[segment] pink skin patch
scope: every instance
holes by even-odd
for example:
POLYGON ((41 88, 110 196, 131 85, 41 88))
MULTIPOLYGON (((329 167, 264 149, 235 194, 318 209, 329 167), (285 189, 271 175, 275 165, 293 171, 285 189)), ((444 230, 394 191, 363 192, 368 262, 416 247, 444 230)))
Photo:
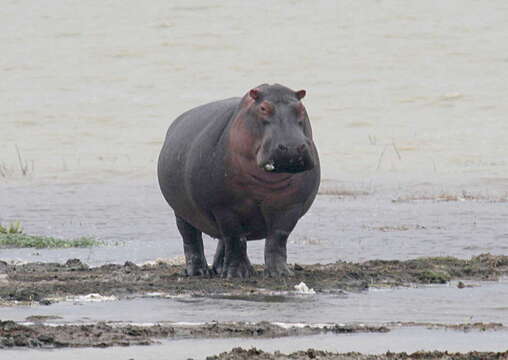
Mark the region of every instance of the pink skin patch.
MULTIPOLYGON (((230 165, 233 170, 232 179, 232 185, 240 190, 255 193, 262 197, 269 196, 275 191, 282 195, 289 195, 298 188, 297 184, 300 174, 278 173, 267 171, 259 166, 256 158, 261 145, 260 140, 255 137, 250 129, 245 123, 245 117, 247 112, 254 106, 258 107, 261 117, 267 116, 274 111, 274 106, 269 101, 263 101, 257 106, 253 96, 258 96, 258 92, 253 92, 254 88, 245 99, 241 106, 241 110, 233 121, 229 138, 231 150, 230 165)), ((305 112, 302 104, 298 104, 299 112, 304 116, 305 112)))

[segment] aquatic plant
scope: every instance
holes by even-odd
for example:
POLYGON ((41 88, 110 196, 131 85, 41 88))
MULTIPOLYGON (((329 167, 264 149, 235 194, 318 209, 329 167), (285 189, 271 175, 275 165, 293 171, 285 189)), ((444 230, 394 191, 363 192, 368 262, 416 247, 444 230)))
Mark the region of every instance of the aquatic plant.
POLYGON ((18 221, 10 223, 8 226, 5 227, 0 224, 0 234, 21 234, 23 233, 23 229, 19 221, 18 221))

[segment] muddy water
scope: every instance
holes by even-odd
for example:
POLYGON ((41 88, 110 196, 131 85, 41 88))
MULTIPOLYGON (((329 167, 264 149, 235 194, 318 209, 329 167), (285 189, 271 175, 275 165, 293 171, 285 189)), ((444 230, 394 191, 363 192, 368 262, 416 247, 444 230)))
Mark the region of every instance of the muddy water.
POLYGON ((507 160, 506 85, 504 77, 508 56, 507 30, 508 4, 502 0, 490 1, 488 6, 475 0, 431 1, 322 1, 310 3, 287 0, 274 3, 265 0, 247 3, 229 1, 213 4, 203 0, 183 1, 152 1, 148 7, 132 0, 52 2, 43 6, 33 0, 9 0, 4 3, 0 12, 2 56, 0 60, 0 161, 6 175, 1 181, 15 182, 21 178, 16 149, 17 144, 32 181, 91 182, 121 177, 152 178, 157 154, 165 131, 173 118, 190 107, 216 99, 242 95, 252 86, 265 82, 280 82, 295 88, 308 88, 307 105, 313 121, 316 140, 322 155, 324 178, 412 183, 426 181, 446 185, 479 183, 484 186, 507 184, 508 164, 507 160))

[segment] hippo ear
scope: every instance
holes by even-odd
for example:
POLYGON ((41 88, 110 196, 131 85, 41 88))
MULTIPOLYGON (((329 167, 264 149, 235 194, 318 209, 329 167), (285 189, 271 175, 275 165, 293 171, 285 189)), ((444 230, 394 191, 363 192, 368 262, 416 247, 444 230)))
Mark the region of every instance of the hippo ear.
POLYGON ((250 90, 249 94, 251 98, 257 101, 261 98, 261 92, 259 91, 260 90, 255 88, 250 90))
POLYGON ((300 100, 304 98, 306 94, 306 90, 302 90, 304 89, 297 91, 296 90, 295 94, 299 101, 300 100))

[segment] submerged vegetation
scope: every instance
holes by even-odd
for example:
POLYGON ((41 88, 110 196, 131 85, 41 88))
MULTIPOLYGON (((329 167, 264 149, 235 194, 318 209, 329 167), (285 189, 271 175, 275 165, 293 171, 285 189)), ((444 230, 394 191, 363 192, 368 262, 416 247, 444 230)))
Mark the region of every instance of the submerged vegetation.
POLYGON ((82 237, 70 240, 62 239, 51 237, 25 234, 21 225, 19 222, 13 222, 6 226, 0 225, 0 248, 60 248, 83 247, 89 247, 101 245, 102 243, 90 237, 82 237))

